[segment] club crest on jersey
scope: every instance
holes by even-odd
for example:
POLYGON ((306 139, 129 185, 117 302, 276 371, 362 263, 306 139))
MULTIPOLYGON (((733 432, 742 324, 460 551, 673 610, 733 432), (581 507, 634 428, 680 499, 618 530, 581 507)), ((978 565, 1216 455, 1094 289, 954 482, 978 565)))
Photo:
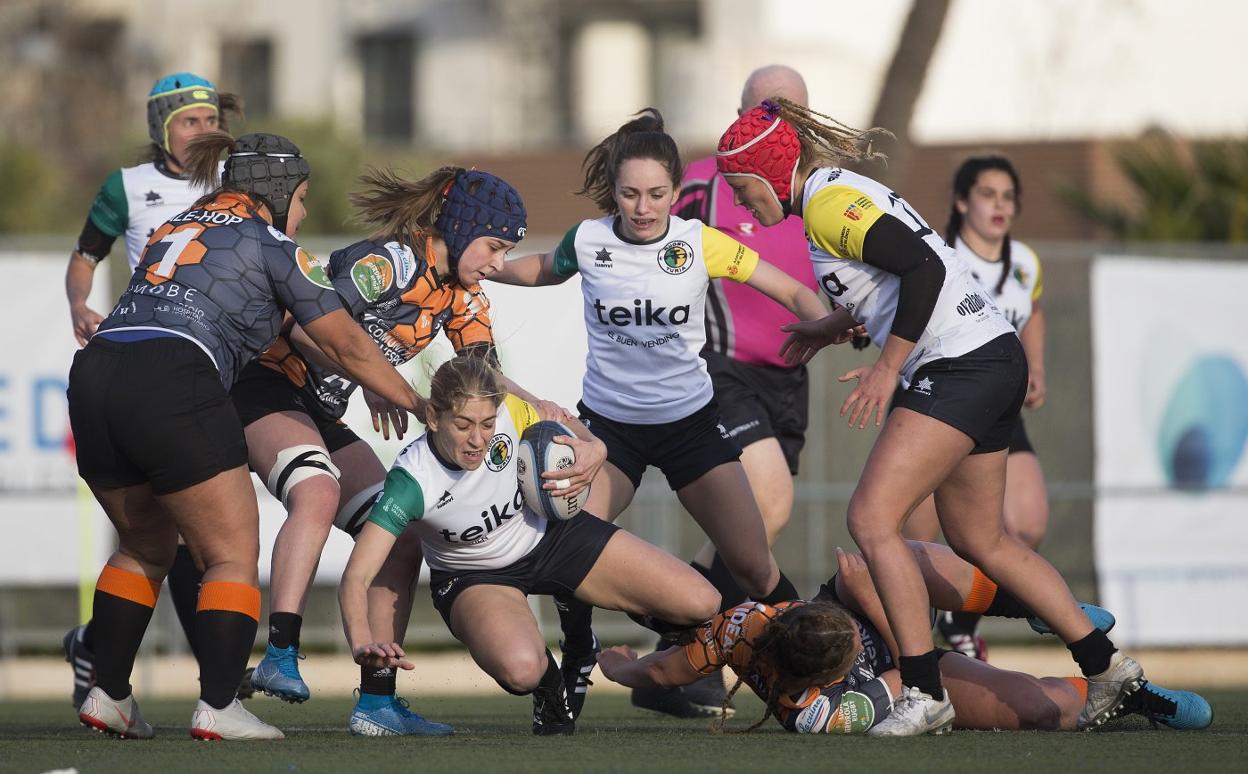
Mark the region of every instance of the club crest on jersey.
POLYGON ((485 464, 489 470, 497 472, 505 468, 512 456, 513 444, 511 437, 503 433, 499 433, 492 438, 486 452, 485 464))
POLYGON ((364 300, 371 303, 378 301, 382 294, 393 286, 394 276, 394 270, 390 262, 382 256, 375 254, 370 254, 355 262, 351 270, 352 280, 364 300))
POLYGON ((662 270, 671 275, 677 275, 682 274, 689 269, 693 261, 693 250, 689 244, 681 240, 675 240, 664 245, 658 252, 658 265, 662 270))
POLYGON ((312 283, 326 289, 333 289, 332 283, 329 278, 328 267, 323 260, 300 247, 296 249, 295 259, 300 272, 312 283))
POLYGON ((862 217, 861 210, 856 203, 851 203, 844 212, 844 216, 851 221, 859 221, 862 217))

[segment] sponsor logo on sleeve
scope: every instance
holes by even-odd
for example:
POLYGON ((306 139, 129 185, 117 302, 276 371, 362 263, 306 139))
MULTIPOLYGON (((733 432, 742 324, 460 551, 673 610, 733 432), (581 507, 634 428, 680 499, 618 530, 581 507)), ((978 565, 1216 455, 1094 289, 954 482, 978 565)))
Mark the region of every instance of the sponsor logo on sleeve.
POLYGON ((871 699, 865 694, 854 691, 848 691, 843 694, 838 708, 828 725, 828 732, 850 734, 865 733, 875 722, 875 708, 871 699))
POLYGON ((397 271, 397 283, 400 288, 405 288, 413 278, 416 267, 416 259, 410 247, 395 241, 390 241, 384 245, 390 253, 397 271))
POLYGON ((385 257, 374 254, 370 254, 355 262, 352 267, 351 274, 353 282, 365 301, 372 303, 378 301, 383 294, 394 285, 394 270, 391 264, 385 257))
POLYGON ((305 278, 313 284, 326 289, 332 289, 332 283, 329 277, 327 263, 299 246, 296 250, 295 257, 298 268, 305 278))
POLYGON ((820 695, 807 707, 799 712, 795 721, 797 733, 821 733, 827 725, 832 713, 831 704, 826 696, 820 695))
POLYGON ((657 258, 659 267, 665 272, 671 275, 680 275, 687 271, 693 262, 693 250, 689 244, 681 240, 675 240, 664 245, 658 252, 657 258))

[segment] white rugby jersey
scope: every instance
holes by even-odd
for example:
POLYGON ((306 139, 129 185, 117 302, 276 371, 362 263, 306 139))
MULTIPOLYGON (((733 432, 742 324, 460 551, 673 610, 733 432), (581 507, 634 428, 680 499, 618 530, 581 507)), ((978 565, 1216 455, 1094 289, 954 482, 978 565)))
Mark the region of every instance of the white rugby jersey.
POLYGON ((957 236, 955 247, 958 256, 965 260, 976 278, 989 292, 994 294, 997 305, 1017 332, 1021 332, 1029 320, 1036 302, 1041 296, 1043 289, 1042 269, 1037 255, 1025 244, 1016 240, 1010 241, 1010 270, 1000 292, 995 292, 1001 278, 1002 262, 986 260, 973 251, 961 238, 957 236))
POLYGON ((940 256, 945 268, 945 281, 930 319, 901 371, 902 385, 908 389, 911 376, 923 363, 964 354, 1014 329, 972 275, 969 266, 954 253, 905 200, 876 181, 843 168, 817 168, 808 178, 803 190, 803 218, 815 274, 824 292, 866 327, 873 342, 882 347, 887 340, 894 319, 900 287, 900 276, 862 261, 862 248, 868 228, 886 213, 895 216, 920 236, 940 256))
POLYGON ((424 433, 401 452, 387 476, 383 493, 370 512, 369 520, 397 536, 412 522, 421 538, 426 561, 434 570, 499 569, 526 556, 544 536, 547 521, 524 505, 515 462, 520 439, 525 429, 539 420, 535 408, 521 399, 508 394, 498 408, 494 434, 485 453, 485 460, 476 470, 468 471, 440 459, 432 447, 430 436, 424 433))
POLYGON ((160 226, 176 215, 188 209, 211 189, 195 187, 186 179, 175 175, 162 165, 149 162, 141 165, 117 170, 108 177, 93 202, 89 216, 98 229, 114 237, 124 235, 130 271, 135 269, 150 237, 160 226))
POLYGON ((710 401, 714 391, 701 353, 706 340, 704 313, 709 280, 722 277, 741 282, 748 280, 758 264, 758 253, 699 221, 671 216, 666 234, 652 242, 638 244, 626 240, 616 232, 614 215, 585 221, 568 232, 555 252, 555 272, 564 277, 580 272, 588 337, 587 367, 583 385, 583 402, 592 410, 618 422, 653 424, 675 421, 691 415, 710 401))

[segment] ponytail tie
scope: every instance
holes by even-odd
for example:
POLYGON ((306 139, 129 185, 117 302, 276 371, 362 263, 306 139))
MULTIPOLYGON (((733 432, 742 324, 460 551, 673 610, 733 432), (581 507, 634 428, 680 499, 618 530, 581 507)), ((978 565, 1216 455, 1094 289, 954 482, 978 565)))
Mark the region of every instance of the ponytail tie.
POLYGON ((759 105, 763 109, 768 120, 775 119, 781 111, 781 106, 779 103, 775 102, 770 99, 766 99, 759 105))

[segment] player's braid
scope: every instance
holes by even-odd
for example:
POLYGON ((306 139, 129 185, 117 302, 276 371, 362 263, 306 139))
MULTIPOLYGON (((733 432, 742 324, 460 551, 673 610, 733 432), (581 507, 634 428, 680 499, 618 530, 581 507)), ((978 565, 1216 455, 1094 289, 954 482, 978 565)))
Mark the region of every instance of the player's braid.
POLYGON ((885 155, 872 149, 872 143, 878 137, 894 137, 887 129, 876 127, 864 130, 853 128, 829 116, 800 105, 782 97, 770 97, 769 101, 779 106, 779 116, 794 127, 801 143, 800 167, 817 166, 839 166, 845 163, 888 159, 885 155))
POLYGON ((359 179, 362 188, 349 194, 349 200, 356 209, 355 221, 371 226, 373 230, 369 237, 373 239, 384 239, 396 236, 406 238, 417 233, 435 233, 434 225, 445 201, 446 189, 465 169, 457 166, 444 166, 416 181, 405 180, 390 169, 369 168, 359 179))

